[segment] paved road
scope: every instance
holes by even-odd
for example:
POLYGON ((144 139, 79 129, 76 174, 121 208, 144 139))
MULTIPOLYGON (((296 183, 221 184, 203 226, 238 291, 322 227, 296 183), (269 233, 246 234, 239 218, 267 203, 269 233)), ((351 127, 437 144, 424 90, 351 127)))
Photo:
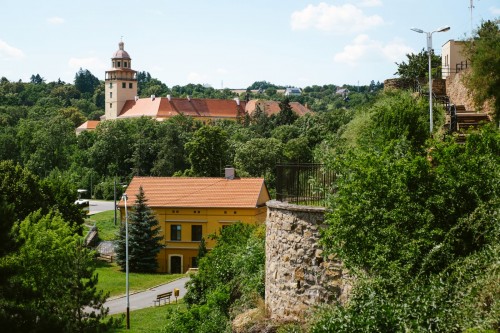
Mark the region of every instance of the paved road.
MULTIPOLYGON (((190 279, 186 277, 146 290, 129 296, 130 310, 131 311, 154 306, 153 302, 158 294, 173 291, 174 288, 178 288, 180 291, 179 299, 183 297, 186 293, 185 283, 190 279)), ((117 298, 107 301, 104 305, 105 307, 109 307, 109 314, 123 313, 126 312, 126 298, 125 296, 117 298)), ((172 297, 171 301, 175 302, 175 297, 172 297)))
POLYGON ((90 203, 89 210, 89 214, 94 214, 105 211, 113 210, 114 206, 114 201, 94 200, 89 200, 89 205, 90 203))

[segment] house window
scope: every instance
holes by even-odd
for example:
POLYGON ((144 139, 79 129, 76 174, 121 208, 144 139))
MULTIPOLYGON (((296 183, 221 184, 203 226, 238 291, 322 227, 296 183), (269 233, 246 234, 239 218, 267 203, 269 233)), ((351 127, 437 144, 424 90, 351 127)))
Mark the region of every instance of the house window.
POLYGON ((118 61, 117 63, 117 67, 121 67, 121 62, 118 61))
POLYGON ((196 257, 192 257, 191 267, 194 268, 198 268, 198 258, 196 257))
POLYGON ((110 103, 109 107, 112 108, 112 103, 110 103))
POLYGON ((124 62, 124 67, 127 68, 128 67, 128 63, 126 62, 124 62))
POLYGON ((126 88, 126 83, 124 82, 122 82, 122 88, 126 88))
POLYGON ((112 88, 112 84, 113 85, 111 81, 109 84, 109 88, 112 88))
POLYGON ((180 241, 181 239, 181 225, 171 225, 171 241, 180 241))
POLYGON ((133 87, 133 83, 129 83, 129 89, 132 89, 133 87))
POLYGON ((192 225, 191 228, 192 229, 191 236, 191 241, 201 241, 202 237, 202 226, 200 225, 192 225))
POLYGON ((110 100, 112 97, 112 92, 110 92, 109 94, 110 100))

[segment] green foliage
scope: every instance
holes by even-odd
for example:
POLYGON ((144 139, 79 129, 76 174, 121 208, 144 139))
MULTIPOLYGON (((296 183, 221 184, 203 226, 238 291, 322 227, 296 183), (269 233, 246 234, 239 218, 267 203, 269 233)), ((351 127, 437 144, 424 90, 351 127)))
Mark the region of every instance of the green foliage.
MULTIPOLYGON (((128 228, 129 238, 128 242, 129 247, 128 251, 129 257, 129 268, 131 272, 156 272, 158 266, 157 259, 157 255, 163 247, 162 243, 163 237, 162 238, 158 222, 152 210, 147 205, 147 200, 141 185, 137 194, 135 203, 132 209, 129 213, 129 223, 128 228)), ((125 270, 126 261, 125 260, 125 241, 125 223, 120 228, 119 236, 115 243, 115 250, 118 264, 125 270)))
POLYGON ((76 73, 74 81, 75 87, 76 89, 82 93, 87 93, 91 95, 95 92, 94 91, 99 85, 100 84, 98 78, 93 75, 92 74, 89 70, 83 70, 81 67, 80 70, 76 73))
POLYGON ((107 296, 96 290, 97 277, 94 273, 94 254, 83 246, 80 238, 59 214, 53 213, 43 216, 39 211, 30 215, 13 229, 19 244, 19 251, 1 261, 2 268, 7 267, 14 272, 2 289, 5 298, 0 304, 0 320, 3 329, 13 332, 47 332, 104 332, 116 323, 113 319, 105 320, 108 310, 102 306, 107 296), (85 306, 90 307, 90 312, 84 311, 85 306))
POLYGON ((217 241, 215 248, 200 260, 198 273, 192 277, 188 284, 188 291, 184 299, 188 306, 188 310, 172 312, 169 317, 172 318, 165 328, 164 332, 223 332, 230 331, 230 319, 239 313, 256 306, 257 300, 263 298, 264 288, 265 232, 263 226, 258 227, 240 223, 221 229, 220 235, 214 236, 217 241))
MULTIPOLYGON (((407 54, 407 62, 395 63, 398 67, 397 72, 393 75, 399 75, 402 79, 413 80, 421 80, 427 78, 429 73, 428 68, 428 58, 429 56, 427 51, 423 50, 417 54, 407 54)), ((431 59, 432 77, 437 78, 441 78, 441 56, 436 55, 432 52, 431 59)))
POLYGON ((338 144, 334 155, 328 155, 330 165, 337 173, 336 191, 330 202, 331 211, 327 219, 328 227, 322 235, 323 246, 330 252, 338 254, 358 277, 352 298, 347 305, 330 307, 319 313, 313 325, 312 332, 418 332, 435 331, 498 330, 500 307, 497 300, 500 292, 498 285, 498 262, 500 231, 499 217, 500 207, 500 131, 490 126, 469 135, 465 144, 458 144, 453 140, 423 142, 421 136, 425 131, 419 116, 419 106, 412 107, 411 96, 398 94, 383 97, 371 110, 364 126, 359 126, 355 139, 363 138, 362 143, 346 149, 342 144, 338 144), (478 304, 486 304, 478 309, 478 304))
POLYGON ((227 151, 229 147, 228 142, 228 136, 226 132, 219 127, 215 126, 204 126, 196 131, 190 141, 186 143, 185 148, 189 156, 189 160, 191 164, 191 168, 193 175, 197 176, 212 177, 220 177, 222 170, 226 165, 228 161, 227 151))
POLYGON ((268 186, 273 187, 275 182, 275 164, 283 160, 283 145, 279 140, 272 138, 257 138, 249 140, 245 143, 238 145, 236 149, 234 163, 239 173, 243 176, 245 175, 255 177, 264 177, 268 186))
POLYGON ((466 53, 472 64, 471 69, 466 76, 464 81, 470 92, 476 105, 481 108, 485 102, 491 100, 494 105, 496 118, 500 120, 500 57, 498 56, 500 53, 500 19, 493 21, 486 21, 482 23, 473 39, 467 44, 466 53))
POLYGON ((279 104, 280 110, 276 117, 275 122, 277 126, 286 125, 290 125, 294 123, 298 118, 298 115, 294 113, 294 112, 291 107, 289 98, 285 97, 279 104))

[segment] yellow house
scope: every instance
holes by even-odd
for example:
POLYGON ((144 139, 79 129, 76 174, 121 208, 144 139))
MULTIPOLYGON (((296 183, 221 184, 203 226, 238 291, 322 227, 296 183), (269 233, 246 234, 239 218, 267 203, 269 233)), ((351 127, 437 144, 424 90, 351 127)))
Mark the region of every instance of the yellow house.
MULTIPOLYGON (((189 268, 197 267, 196 259, 201 239, 205 238, 207 249, 211 250, 216 243, 206 237, 211 234, 218 233, 221 228, 238 222, 249 223, 263 223, 266 218, 267 209, 265 203, 271 199, 263 178, 233 178, 229 175, 224 178, 151 177, 134 177, 127 189, 127 209, 132 210, 140 186, 142 186, 149 207, 153 210, 160 225, 165 247, 158 255, 159 272, 177 273, 186 272, 189 268)), ((122 199, 119 205, 123 222, 125 214, 125 205, 122 199)))

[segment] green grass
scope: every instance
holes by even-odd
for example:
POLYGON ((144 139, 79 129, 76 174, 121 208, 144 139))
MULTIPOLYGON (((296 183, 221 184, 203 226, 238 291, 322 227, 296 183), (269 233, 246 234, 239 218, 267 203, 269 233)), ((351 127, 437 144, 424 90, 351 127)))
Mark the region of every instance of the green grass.
MULTIPOLYGON (((125 272, 121 271, 119 266, 115 263, 99 262, 95 272, 98 273, 98 282, 97 289, 101 289, 106 292, 110 292, 110 296, 117 296, 125 294, 125 272)), ((131 293, 144 290, 155 286, 161 284, 167 283, 171 281, 186 276, 181 274, 149 273, 129 273, 129 287, 131 293)))
MULTIPOLYGON (((124 317, 123 324, 122 328, 113 331, 116 332, 128 332, 132 333, 139 332, 161 332, 165 324, 168 319, 166 316, 167 309, 173 307, 185 307, 181 300, 177 304, 173 303, 165 305, 155 307, 151 307, 143 309, 130 312, 130 330, 126 330, 126 322, 124 317)), ((124 314, 118 314, 116 315, 112 315, 112 317, 119 318, 124 314)))
POLYGON ((89 217, 85 219, 85 223, 91 225, 95 223, 98 229, 99 239, 106 241, 115 239, 120 225, 119 216, 117 216, 118 221, 116 227, 114 224, 114 211, 106 211, 94 214, 89 217))

